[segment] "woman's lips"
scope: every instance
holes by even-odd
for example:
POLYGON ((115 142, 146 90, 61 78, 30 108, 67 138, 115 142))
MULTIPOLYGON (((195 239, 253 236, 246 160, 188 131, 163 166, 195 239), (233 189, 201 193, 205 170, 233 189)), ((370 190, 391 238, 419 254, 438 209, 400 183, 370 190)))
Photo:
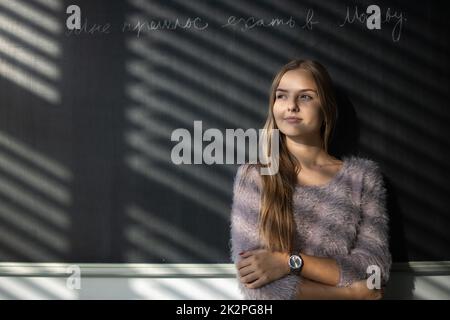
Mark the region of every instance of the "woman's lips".
POLYGON ((298 123, 303 119, 295 118, 285 118, 284 120, 289 123, 294 123, 292 124, 298 123))

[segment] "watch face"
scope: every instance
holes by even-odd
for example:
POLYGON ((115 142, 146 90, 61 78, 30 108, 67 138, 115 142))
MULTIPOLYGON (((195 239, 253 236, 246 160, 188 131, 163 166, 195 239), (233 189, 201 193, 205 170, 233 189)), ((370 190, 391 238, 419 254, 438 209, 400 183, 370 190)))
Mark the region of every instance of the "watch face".
POLYGON ((302 263, 301 258, 299 256, 295 255, 294 255, 290 257, 290 264, 291 268, 296 269, 300 268, 302 263))

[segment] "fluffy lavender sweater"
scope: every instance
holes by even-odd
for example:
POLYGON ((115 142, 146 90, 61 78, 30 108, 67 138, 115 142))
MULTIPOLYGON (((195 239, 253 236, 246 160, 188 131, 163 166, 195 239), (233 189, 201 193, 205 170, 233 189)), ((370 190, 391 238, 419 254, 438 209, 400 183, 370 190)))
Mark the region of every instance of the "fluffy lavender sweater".
MULTIPOLYGON (((369 276, 366 272, 368 265, 378 265, 381 271, 381 282, 384 286, 389 278, 391 262, 388 241, 388 217, 385 206, 386 192, 382 176, 378 164, 372 160, 355 156, 344 156, 342 168, 328 184, 320 186, 297 186, 293 195, 293 212, 296 228, 295 251, 309 255, 336 259, 340 269, 340 278, 338 287, 347 286, 356 280, 365 279, 369 276)), ((232 261, 235 265, 241 260, 238 252, 262 248, 258 233, 258 221, 262 181, 257 169, 252 167, 244 178, 245 165, 241 165, 238 169, 234 182, 231 215, 231 237, 230 244, 232 261)), ((261 300, 272 299, 295 299, 295 294, 302 281, 302 276, 288 275, 257 289, 246 288, 238 279, 238 287, 244 298, 261 300)))

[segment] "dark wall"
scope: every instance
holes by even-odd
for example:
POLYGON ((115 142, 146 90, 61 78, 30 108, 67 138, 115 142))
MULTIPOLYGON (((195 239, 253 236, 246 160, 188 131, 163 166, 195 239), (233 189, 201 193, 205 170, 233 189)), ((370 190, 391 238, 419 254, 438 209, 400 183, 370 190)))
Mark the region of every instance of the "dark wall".
POLYGON ((228 263, 229 219, 235 165, 174 165, 169 158, 174 143, 169 139, 174 128, 186 128, 192 132, 194 120, 201 120, 204 128, 261 128, 267 111, 269 86, 277 70, 290 59, 297 57, 316 59, 327 67, 335 83, 339 99, 339 121, 330 152, 338 157, 351 153, 369 157, 379 162, 385 176, 389 193, 388 204, 391 217, 391 248, 395 261, 450 260, 449 182, 449 52, 447 8, 435 2, 379 1, 383 21, 381 30, 370 30, 357 21, 343 25, 347 10, 363 12, 372 1, 337 2, 323 1, 69 1, 55 2, 54 6, 37 1, 21 1, 39 16, 31 19, 19 6, 0 5, 0 261, 228 263), (264 19, 266 23, 275 18, 296 20, 294 28, 288 25, 246 28, 243 22, 234 26, 224 26, 231 16, 264 19), (149 30, 123 30, 124 23, 134 27, 139 23, 168 20, 173 24, 177 18, 184 27, 188 18, 198 23, 185 28, 149 30), (68 4, 78 4, 82 11, 83 30, 70 34, 65 25, 68 4), (314 15, 308 21, 308 11, 314 15))

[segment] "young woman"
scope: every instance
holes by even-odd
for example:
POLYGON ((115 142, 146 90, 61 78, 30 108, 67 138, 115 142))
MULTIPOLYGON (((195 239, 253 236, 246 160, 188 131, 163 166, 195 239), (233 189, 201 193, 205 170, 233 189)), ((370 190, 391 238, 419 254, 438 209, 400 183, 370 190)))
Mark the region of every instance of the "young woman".
POLYGON ((375 161, 357 156, 345 156, 340 160, 328 154, 328 146, 337 116, 337 107, 331 79, 325 68, 319 62, 308 60, 294 60, 283 66, 275 77, 271 86, 269 109, 265 126, 269 139, 266 143, 270 145, 271 130, 279 128, 279 171, 273 175, 260 175, 261 164, 245 164, 240 166, 235 177, 231 215, 231 257, 237 268, 239 288, 245 299, 380 299, 385 285, 389 278, 391 259, 388 244, 388 217, 385 206, 386 192, 379 167, 375 161))

